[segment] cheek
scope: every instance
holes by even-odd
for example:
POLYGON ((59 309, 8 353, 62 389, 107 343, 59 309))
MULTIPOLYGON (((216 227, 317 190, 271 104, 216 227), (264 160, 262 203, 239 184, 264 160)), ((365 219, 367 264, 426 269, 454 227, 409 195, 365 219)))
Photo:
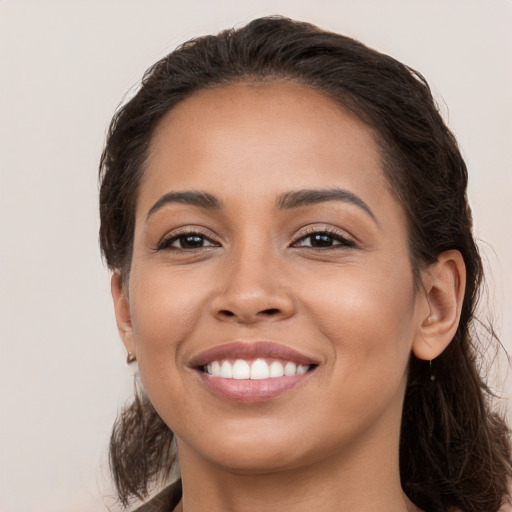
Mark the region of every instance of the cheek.
POLYGON ((371 286, 371 280, 363 286, 360 279, 351 279, 345 274, 342 288, 331 280, 327 292, 312 294, 311 299, 315 299, 315 306, 311 305, 312 316, 324 343, 333 355, 323 377, 324 385, 335 392, 326 395, 325 409, 332 416, 330 436, 337 437, 340 425, 344 425, 347 431, 359 431, 374 424, 378 418, 391 414, 400 415, 406 385, 408 364, 414 333, 414 296, 411 286, 392 285, 393 280, 385 280, 389 286, 371 286))
POLYGON ((207 295, 202 287, 198 286, 198 282, 184 279, 179 273, 172 273, 167 270, 150 271, 147 267, 141 273, 135 268, 131 278, 134 283, 130 287, 131 316, 139 368, 144 385, 148 391, 164 379, 174 380, 177 374, 176 369, 180 363, 181 347, 200 320, 201 313, 207 306, 207 295))
POLYGON ((415 296, 412 275, 379 265, 372 266, 368 265, 364 268, 343 269, 332 273, 329 280, 322 280, 322 286, 310 287, 307 302, 311 317, 316 324, 325 341, 330 344, 336 364, 339 375, 357 379, 361 376, 372 379, 401 378, 407 365, 415 332, 415 296))

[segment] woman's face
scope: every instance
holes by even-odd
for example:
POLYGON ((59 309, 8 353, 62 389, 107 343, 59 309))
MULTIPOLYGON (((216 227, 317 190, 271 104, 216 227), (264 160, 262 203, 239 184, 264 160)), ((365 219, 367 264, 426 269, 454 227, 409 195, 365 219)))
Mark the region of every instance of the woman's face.
POLYGON ((370 129, 332 100, 307 87, 283 82, 260 84, 243 84, 198 92, 168 113, 155 132, 137 203, 133 256, 126 305, 125 345, 136 354, 143 384, 154 406, 178 438, 180 454, 237 471, 257 471, 290 468, 334 457, 341 458, 366 450, 370 454, 390 450, 396 455, 409 355, 420 324, 429 312, 423 296, 415 291, 409 256, 405 213, 390 192, 370 129))

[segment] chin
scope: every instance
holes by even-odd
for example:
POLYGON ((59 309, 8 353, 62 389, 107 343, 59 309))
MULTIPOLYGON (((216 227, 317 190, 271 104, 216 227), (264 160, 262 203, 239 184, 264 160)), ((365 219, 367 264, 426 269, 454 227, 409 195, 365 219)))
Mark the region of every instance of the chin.
POLYGON ((262 474, 283 471, 300 466, 310 460, 312 455, 307 448, 307 444, 301 433, 293 433, 290 428, 285 428, 281 425, 267 425, 265 429, 254 425, 244 426, 242 421, 238 429, 232 428, 219 428, 216 434, 211 430, 199 439, 182 439, 177 433, 179 452, 188 453, 188 447, 192 447, 195 454, 204 460, 208 460, 212 465, 223 468, 227 471, 239 474, 262 474))
POLYGON ((259 449, 260 443, 252 441, 250 450, 247 446, 243 446, 220 453, 211 454, 211 462, 221 467, 230 472, 242 475, 261 475, 289 470, 304 465, 308 458, 307 456, 299 454, 291 447, 287 449, 283 447, 267 447, 264 449, 259 449))

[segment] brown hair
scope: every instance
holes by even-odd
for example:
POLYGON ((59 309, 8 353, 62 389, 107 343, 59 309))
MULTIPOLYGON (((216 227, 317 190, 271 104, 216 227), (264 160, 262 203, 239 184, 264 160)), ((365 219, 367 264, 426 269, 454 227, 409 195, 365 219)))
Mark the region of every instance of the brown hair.
MULTIPOLYGON (((153 131, 161 118, 178 103, 200 89, 247 80, 283 79, 296 81, 321 90, 353 112, 376 132, 385 164, 385 172, 394 193, 408 214, 411 262, 416 277, 420 268, 434 262, 442 252, 452 249, 460 250, 466 266, 467 282, 459 327, 450 345, 431 365, 411 356, 408 386, 404 402, 400 450, 400 467, 403 490, 419 507, 430 511, 447 510, 452 506, 468 512, 497 511, 506 493, 507 478, 512 474, 509 432, 502 418, 490 409, 491 395, 477 368, 480 348, 473 326, 475 308, 482 279, 482 263, 472 235, 472 219, 466 196, 467 170, 454 137, 442 120, 425 79, 418 73, 388 56, 368 48, 355 40, 281 17, 270 17, 256 20, 241 28, 191 40, 159 61, 147 71, 137 94, 117 111, 112 121, 100 165, 100 243, 107 265, 127 278, 130 268, 137 193, 153 131)), ((139 391, 133 404, 125 409, 114 428, 111 441, 111 466, 121 502, 127 506, 131 497, 144 498, 151 483, 166 477, 174 460, 171 448, 173 434, 156 413, 144 393, 139 391)))

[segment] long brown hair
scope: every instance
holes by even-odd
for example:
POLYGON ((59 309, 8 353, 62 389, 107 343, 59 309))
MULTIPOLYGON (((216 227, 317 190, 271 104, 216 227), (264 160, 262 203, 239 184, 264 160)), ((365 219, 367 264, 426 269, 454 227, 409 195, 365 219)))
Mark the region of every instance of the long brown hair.
MULTIPOLYGON (((459 327, 449 347, 430 365, 411 356, 408 386, 404 401, 400 449, 400 469, 403 488, 412 501, 425 510, 442 511, 455 507, 468 512, 497 511, 506 493, 507 479, 512 474, 509 432, 503 419, 491 409, 492 396, 477 368, 481 345, 475 335, 474 314, 482 278, 482 264, 472 233, 472 219, 466 196, 467 170, 454 137, 441 118, 426 81, 420 74, 390 57, 368 48, 355 40, 281 17, 270 17, 256 20, 241 28, 191 40, 159 61, 147 71, 137 94, 117 111, 112 121, 100 165, 100 243, 107 265, 127 279, 129 275, 133 240, 135 203, 151 137, 156 126, 165 113, 198 90, 241 81, 282 79, 296 81, 322 91, 351 110, 377 133, 387 178, 408 219, 410 256, 414 272, 435 261, 442 252, 452 249, 460 251, 466 264, 467 282, 459 327)), ((111 441, 111 466, 121 502, 127 506, 131 497, 144 498, 151 484, 167 477, 175 458, 172 448, 173 434, 156 413, 140 388, 133 402, 121 414, 114 428, 111 441)))

